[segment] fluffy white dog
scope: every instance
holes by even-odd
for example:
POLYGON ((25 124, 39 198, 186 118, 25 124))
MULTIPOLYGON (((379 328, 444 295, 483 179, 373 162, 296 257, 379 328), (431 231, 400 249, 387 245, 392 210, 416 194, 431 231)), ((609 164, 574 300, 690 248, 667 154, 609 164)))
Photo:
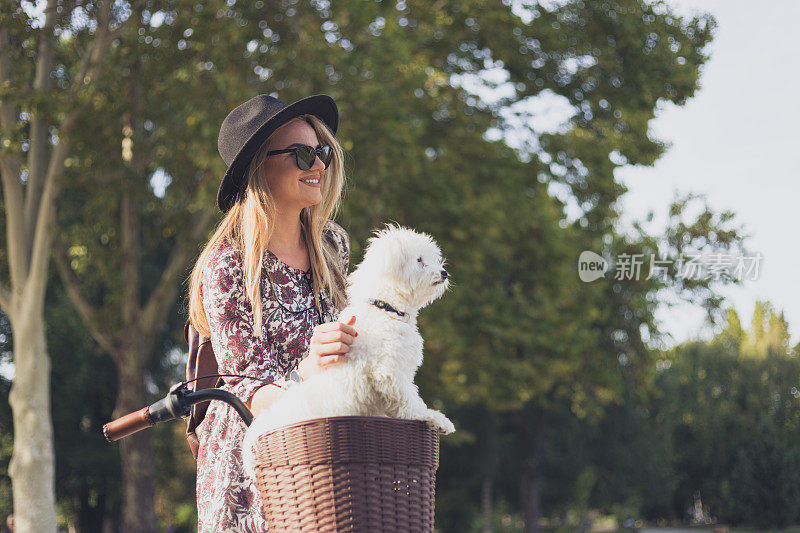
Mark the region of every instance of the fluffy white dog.
POLYGON ((257 417, 247 431, 243 447, 246 470, 254 475, 254 446, 259 436, 275 428, 310 419, 339 416, 386 416, 403 419, 422 420, 446 435, 455 431, 453 423, 441 412, 428 408, 419 395, 414 377, 423 360, 423 341, 417 327, 418 311, 441 296, 450 287, 440 250, 430 235, 393 225, 388 225, 370 237, 363 261, 348 277, 347 290, 349 305, 340 313, 339 320, 344 322, 355 314, 358 334, 342 362, 332 365, 301 383, 294 384, 272 405, 257 417))

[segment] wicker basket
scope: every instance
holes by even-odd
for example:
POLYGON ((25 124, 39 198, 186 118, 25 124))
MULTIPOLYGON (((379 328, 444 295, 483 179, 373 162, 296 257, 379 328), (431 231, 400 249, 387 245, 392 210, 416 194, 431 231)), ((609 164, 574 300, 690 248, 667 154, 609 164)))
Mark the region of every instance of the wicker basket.
POLYGON ((395 531, 432 532, 434 523, 435 472, 438 467, 439 433, 422 422, 381 417, 343 416, 310 420, 279 428, 258 437, 256 453, 256 477, 270 531, 360 532, 395 531))

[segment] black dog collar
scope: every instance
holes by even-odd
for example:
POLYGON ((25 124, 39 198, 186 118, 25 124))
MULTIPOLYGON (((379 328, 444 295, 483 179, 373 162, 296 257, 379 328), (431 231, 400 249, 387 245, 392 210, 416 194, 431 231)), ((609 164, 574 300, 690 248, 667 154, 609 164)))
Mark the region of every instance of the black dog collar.
POLYGON ((385 301, 372 299, 368 302, 372 305, 379 308, 396 314, 401 317, 405 316, 406 313, 398 310, 385 301))

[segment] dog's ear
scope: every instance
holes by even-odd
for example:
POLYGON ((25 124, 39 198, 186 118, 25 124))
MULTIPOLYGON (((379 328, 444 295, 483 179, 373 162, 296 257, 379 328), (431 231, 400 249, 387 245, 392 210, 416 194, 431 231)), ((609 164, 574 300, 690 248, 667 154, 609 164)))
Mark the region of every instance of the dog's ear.
POLYGON ((381 253, 383 271, 390 275, 393 278, 399 280, 406 280, 408 275, 407 268, 407 262, 405 240, 399 235, 395 233, 395 237, 385 239, 381 253))

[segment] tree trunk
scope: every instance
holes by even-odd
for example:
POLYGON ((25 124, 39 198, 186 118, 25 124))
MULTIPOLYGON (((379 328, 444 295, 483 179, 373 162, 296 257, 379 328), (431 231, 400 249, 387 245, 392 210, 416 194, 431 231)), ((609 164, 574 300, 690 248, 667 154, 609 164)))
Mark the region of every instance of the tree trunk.
POLYGON ((96 502, 92 502, 90 496, 90 484, 84 483, 80 490, 80 507, 78 511, 77 522, 77 533, 83 533, 98 532, 102 531, 103 524, 106 512, 105 505, 105 495, 101 493, 97 495, 96 502))
POLYGON ((541 499, 541 475, 536 473, 534 469, 527 469, 523 472, 522 481, 522 492, 524 511, 524 533, 539 533, 539 522, 541 515, 541 509, 540 505, 541 499))
POLYGON ((42 306, 23 305, 20 314, 10 315, 14 345, 15 374, 9 396, 9 402, 12 409, 14 428, 14 448, 9 468, 14 502, 15 532, 22 533, 55 532, 57 526, 55 510, 55 483, 53 433, 49 396, 50 390, 50 362, 46 347, 45 329, 42 306))
POLYGON ((529 420, 525 420, 517 413, 515 420, 518 434, 522 435, 525 440, 530 443, 527 449, 522 471, 521 490, 525 524, 524 529, 525 533, 538 533, 541 514, 542 464, 545 426, 544 421, 544 411, 539 407, 534 407, 532 416, 529 420))
POLYGON ((492 529, 493 507, 493 479, 498 469, 499 459, 497 416, 487 416, 486 428, 485 459, 481 492, 481 503, 482 529, 483 533, 491 533, 492 529))
MULTIPOLYGON (((72 8, 56 0, 46 0, 44 28, 34 34, 25 31, 25 38, 37 39, 37 53, 33 56, 32 69, 12 69, 11 43, 22 34, 12 37, 12 25, 4 25, 0 30, 0 85, 13 89, 0 102, 0 128, 10 132, 21 126, 20 112, 29 106, 30 139, 27 154, 14 148, 7 150, 0 159, 6 235, 4 258, 8 263, 10 286, 0 283, 0 304, 11 322, 14 346, 15 375, 9 397, 14 423, 14 448, 9 470, 14 501, 15 531, 19 533, 47 533, 56 531, 55 486, 55 460, 50 402, 50 364, 46 346, 44 304, 56 215, 56 201, 59 195, 59 181, 69 152, 69 134, 86 106, 75 101, 76 92, 58 90, 57 101, 68 102, 68 106, 39 105, 36 100, 44 95, 53 100, 54 66, 57 37, 55 31, 58 18, 70 19, 72 8), (17 72, 35 73, 33 79, 14 79, 17 72), (57 128, 59 141, 51 146, 50 140, 52 127, 57 128), (22 178, 22 169, 27 159, 27 179, 22 178), (60 124, 51 120, 62 115, 60 124), (38 96, 30 97, 29 88, 38 96)), ((97 31, 84 48, 85 53, 76 71, 74 88, 82 90, 91 82, 96 83, 112 40, 112 2, 107 1, 97 8, 97 31)))
MULTIPOLYGON (((154 470, 150 434, 149 430, 145 430, 120 440, 122 464, 122 530, 140 533, 149 533, 158 531, 154 507, 154 470)), ((142 363, 145 358, 127 352, 118 359, 118 395, 114 416, 118 417, 140 409, 146 405, 142 363)))
POLYGON ((492 533, 492 528, 493 503, 492 501, 492 477, 486 474, 483 478, 481 489, 482 524, 482 533, 492 533))

